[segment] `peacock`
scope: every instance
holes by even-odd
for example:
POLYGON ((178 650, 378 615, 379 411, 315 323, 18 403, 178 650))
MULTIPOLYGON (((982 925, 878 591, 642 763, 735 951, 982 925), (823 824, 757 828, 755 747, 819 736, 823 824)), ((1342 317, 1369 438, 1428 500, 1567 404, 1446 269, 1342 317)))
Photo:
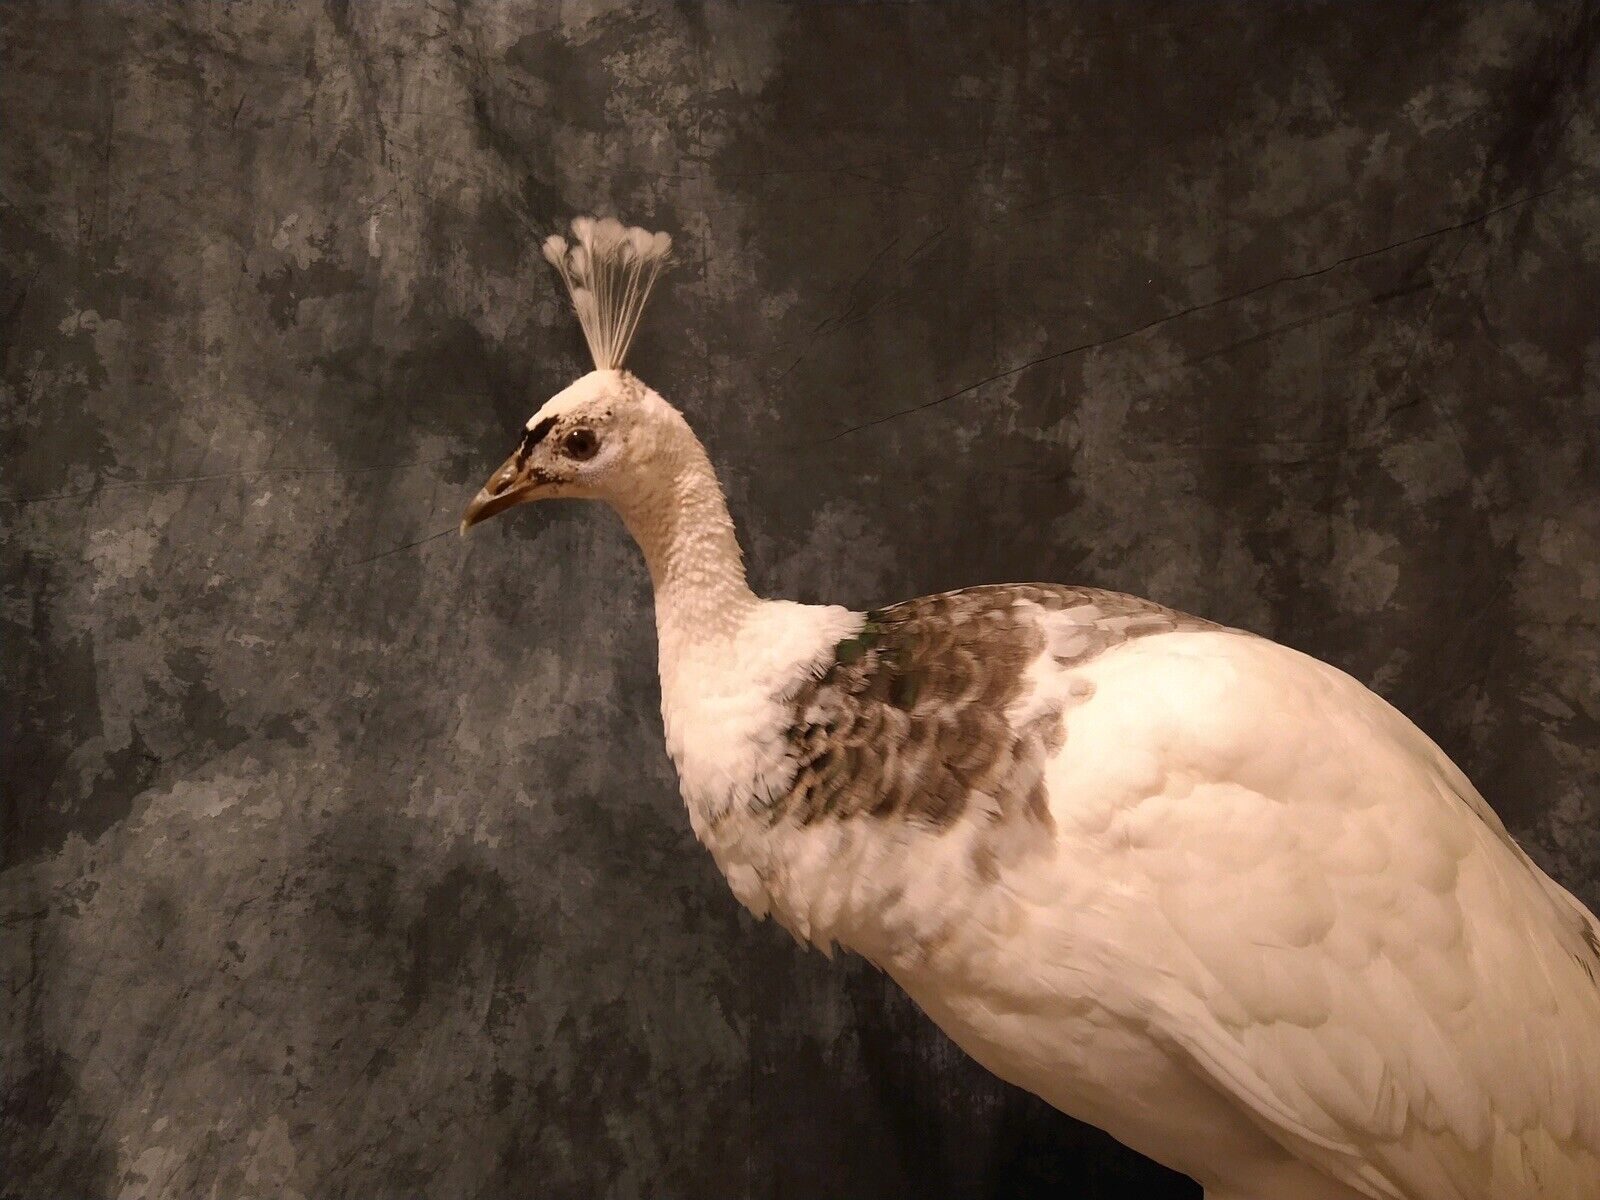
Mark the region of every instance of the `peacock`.
POLYGON ((513 453, 469 503, 460 530, 523 502, 570 497, 606 500, 642 549, 653 585, 664 730, 691 824, 741 904, 827 952, 840 945, 885 970, 954 1041, 990 1071, 1201 1183, 1209 1200, 1593 1200, 1600 1195, 1600 934, 1595 917, 1524 854, 1465 775, 1402 713, 1340 670, 1267 639, 1115 592, 1045 582, 980 586, 862 611, 757 597, 748 585, 733 524, 709 457, 679 411, 622 366, 645 305, 672 252, 668 235, 582 217, 543 248, 570 293, 595 367, 533 413, 513 453))

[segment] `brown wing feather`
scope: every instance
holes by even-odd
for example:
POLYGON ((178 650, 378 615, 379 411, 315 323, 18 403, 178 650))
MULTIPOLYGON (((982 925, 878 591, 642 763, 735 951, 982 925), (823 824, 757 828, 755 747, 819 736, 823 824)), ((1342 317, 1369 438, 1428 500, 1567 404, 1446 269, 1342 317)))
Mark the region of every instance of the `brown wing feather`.
POLYGON ((906 819, 938 830, 954 823, 975 800, 988 803, 996 820, 1020 816, 1048 824, 1050 819, 1042 778, 1043 763, 1059 744, 1059 721, 1038 721, 1014 729, 1007 710, 1024 693, 1027 668, 1048 646, 1038 612, 1069 613, 1080 632, 1056 659, 1061 667, 1076 665, 1128 639, 1182 629, 1219 628, 1151 602, 1113 592, 1048 584, 982 586, 914 599, 868 613, 862 633, 839 644, 833 666, 800 689, 793 701, 794 720, 789 736, 798 766, 789 789, 771 801, 769 819, 801 824, 866 817, 906 819))

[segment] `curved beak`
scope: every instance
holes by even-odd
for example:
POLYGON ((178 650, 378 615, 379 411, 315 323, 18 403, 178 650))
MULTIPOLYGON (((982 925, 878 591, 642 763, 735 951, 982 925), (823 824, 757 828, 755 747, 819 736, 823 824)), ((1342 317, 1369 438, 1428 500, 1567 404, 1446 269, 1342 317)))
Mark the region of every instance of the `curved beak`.
POLYGON ((532 478, 533 472, 527 470, 520 455, 514 454, 493 474, 468 505, 461 520, 459 531, 463 537, 472 526, 527 499, 537 480, 532 478))

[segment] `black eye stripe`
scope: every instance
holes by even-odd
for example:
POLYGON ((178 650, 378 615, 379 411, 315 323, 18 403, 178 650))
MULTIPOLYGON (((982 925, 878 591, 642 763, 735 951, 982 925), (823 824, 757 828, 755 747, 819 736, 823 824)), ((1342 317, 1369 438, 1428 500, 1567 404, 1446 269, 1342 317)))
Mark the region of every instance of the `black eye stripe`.
POLYGON ((546 437, 555 424, 555 418, 547 417, 539 422, 531 429, 527 430, 518 449, 518 455, 524 457, 541 441, 546 437))

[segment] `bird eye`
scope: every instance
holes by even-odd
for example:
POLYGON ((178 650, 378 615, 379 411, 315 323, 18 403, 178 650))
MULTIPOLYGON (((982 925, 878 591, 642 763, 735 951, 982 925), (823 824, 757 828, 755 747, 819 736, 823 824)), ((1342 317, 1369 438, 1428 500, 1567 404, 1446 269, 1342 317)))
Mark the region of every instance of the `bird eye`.
POLYGON ((586 460, 592 458, 598 450, 598 440, 594 432, 586 427, 573 430, 564 437, 562 443, 563 452, 569 457, 579 460, 586 460))

